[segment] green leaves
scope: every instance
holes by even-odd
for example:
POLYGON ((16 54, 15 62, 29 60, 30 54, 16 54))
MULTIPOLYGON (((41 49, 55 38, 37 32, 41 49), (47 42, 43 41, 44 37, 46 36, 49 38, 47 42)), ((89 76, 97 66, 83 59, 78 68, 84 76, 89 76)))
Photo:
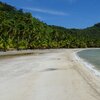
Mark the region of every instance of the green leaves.
POLYGON ((11 49, 26 49, 43 48, 75 48, 96 47, 100 47, 100 23, 95 24, 93 27, 91 27, 84 29, 67 29, 63 27, 57 26, 52 25, 54 26, 47 25, 47 24, 42 22, 36 18, 32 17, 33 16, 29 13, 24 13, 22 9, 18 10, 15 8, 7 4, 0 2, 0 49, 2 49, 5 51, 11 49))

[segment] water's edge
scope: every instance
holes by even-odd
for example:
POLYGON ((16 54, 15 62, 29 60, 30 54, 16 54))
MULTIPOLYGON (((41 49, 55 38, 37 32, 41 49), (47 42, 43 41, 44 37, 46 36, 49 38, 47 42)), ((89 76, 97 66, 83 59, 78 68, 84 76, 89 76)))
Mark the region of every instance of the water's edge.
POLYGON ((80 52, 84 50, 79 50, 75 52, 74 55, 75 59, 80 62, 87 68, 94 74, 95 74, 95 75, 100 77, 100 71, 98 71, 94 65, 84 59, 80 57, 79 58, 78 52, 80 52))

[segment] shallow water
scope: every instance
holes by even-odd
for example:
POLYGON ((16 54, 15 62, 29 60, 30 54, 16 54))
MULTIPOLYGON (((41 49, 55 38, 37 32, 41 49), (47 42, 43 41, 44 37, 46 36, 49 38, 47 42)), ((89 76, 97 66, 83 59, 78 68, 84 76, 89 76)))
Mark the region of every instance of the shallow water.
POLYGON ((79 57, 84 59, 86 61, 95 66, 95 68, 99 70, 100 72, 100 49, 87 49, 89 50, 84 50, 77 53, 79 57))

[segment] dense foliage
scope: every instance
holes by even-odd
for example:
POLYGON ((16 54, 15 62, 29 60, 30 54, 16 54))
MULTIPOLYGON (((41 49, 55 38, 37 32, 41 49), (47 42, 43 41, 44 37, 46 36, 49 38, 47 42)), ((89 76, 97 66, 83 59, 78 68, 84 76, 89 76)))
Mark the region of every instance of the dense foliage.
POLYGON ((91 27, 84 29, 67 29, 62 27, 56 26, 50 26, 33 17, 32 16, 30 13, 23 12, 23 10, 17 10, 16 8, 9 5, 5 3, 0 2, 0 50, 18 49, 26 49, 43 48, 75 48, 92 47, 100 47, 100 23, 96 24, 92 27, 91 27))

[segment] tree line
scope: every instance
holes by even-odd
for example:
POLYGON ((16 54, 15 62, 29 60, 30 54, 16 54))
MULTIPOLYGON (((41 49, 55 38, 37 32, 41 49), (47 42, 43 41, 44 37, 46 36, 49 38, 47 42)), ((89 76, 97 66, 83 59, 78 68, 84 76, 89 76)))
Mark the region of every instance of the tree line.
POLYGON ((54 48, 78 48, 95 47, 100 47, 100 23, 95 24, 94 26, 83 29, 68 29, 63 27, 51 25, 47 25, 47 24, 32 16, 31 13, 25 12, 24 13, 22 9, 18 10, 16 8, 5 3, 0 2, 0 50, 5 50, 3 51, 15 49, 19 50, 24 49, 37 49, 54 48))

